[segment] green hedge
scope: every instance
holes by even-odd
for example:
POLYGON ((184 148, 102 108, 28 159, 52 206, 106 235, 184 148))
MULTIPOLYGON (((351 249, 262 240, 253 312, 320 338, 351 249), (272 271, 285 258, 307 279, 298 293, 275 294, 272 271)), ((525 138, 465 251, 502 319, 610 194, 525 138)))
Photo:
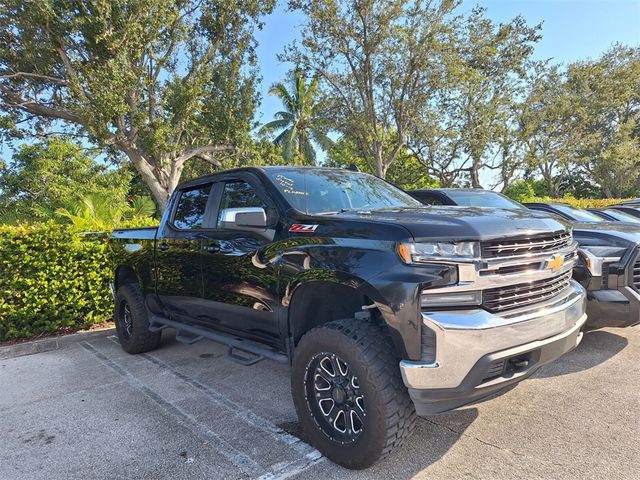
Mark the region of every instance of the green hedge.
POLYGON ((112 305, 108 289, 108 283, 111 275, 109 263, 105 251, 106 235, 82 236, 67 226, 50 222, 42 224, 13 226, 0 225, 0 341, 25 337, 37 334, 80 329, 111 318, 112 305))
POLYGON ((532 197, 523 199, 522 202, 551 202, 566 203, 575 207, 586 209, 587 208, 603 208, 609 206, 618 204, 621 202, 631 200, 633 199, 628 198, 625 199, 621 198, 595 199, 580 199, 568 196, 561 198, 539 197, 532 197))

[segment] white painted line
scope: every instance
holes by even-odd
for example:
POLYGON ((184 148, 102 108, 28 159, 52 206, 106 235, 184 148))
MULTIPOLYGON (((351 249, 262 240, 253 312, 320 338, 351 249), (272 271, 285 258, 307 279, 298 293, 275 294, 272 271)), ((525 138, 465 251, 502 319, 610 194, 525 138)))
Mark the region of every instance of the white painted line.
MULTIPOLYGON (((293 435, 290 434, 268 420, 258 415, 243 405, 238 403, 222 393, 214 389, 210 386, 200 382, 179 371, 175 368, 159 359, 153 355, 147 353, 138 355, 159 367, 168 371, 181 380, 195 388, 203 392, 216 403, 229 409, 230 413, 236 417, 240 418, 253 427, 269 434, 275 441, 286 444, 299 453, 304 456, 309 455, 313 457, 321 455, 319 451, 293 435)), ((110 335, 109 339, 117 344, 117 337, 110 335)))
MULTIPOLYGON (((269 466, 266 472, 255 478, 259 480, 284 480, 302 472, 324 460, 322 454, 316 449, 300 439, 288 433, 267 419, 258 415, 246 407, 213 388, 192 378, 153 355, 148 353, 143 353, 138 356, 169 372, 177 378, 203 393, 219 406, 227 408, 230 414, 242 420, 254 428, 268 434, 275 441, 284 444, 302 456, 298 459, 291 462, 283 462, 269 466)), ((119 346, 118 338, 112 335, 106 338, 119 346)))
POLYGON ((214 449, 245 474, 253 478, 262 474, 266 470, 244 453, 236 449, 220 436, 198 420, 139 381, 136 377, 98 350, 88 342, 82 341, 80 345, 104 364, 112 369, 122 376, 132 385, 161 407, 168 413, 172 415, 195 434, 201 437, 214 449))

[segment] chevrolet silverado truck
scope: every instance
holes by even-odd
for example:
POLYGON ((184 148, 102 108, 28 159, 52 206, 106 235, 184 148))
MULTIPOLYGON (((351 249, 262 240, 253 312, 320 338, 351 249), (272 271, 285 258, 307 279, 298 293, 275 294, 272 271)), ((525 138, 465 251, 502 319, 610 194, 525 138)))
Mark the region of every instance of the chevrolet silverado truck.
POLYGON ((228 346, 229 359, 248 365, 266 358, 291 365, 292 398, 307 439, 328 458, 348 468, 366 468, 401 445, 413 429, 415 417, 448 411, 504 391, 579 344, 586 319, 584 289, 571 278, 577 247, 569 227, 561 221, 530 211, 426 208, 408 194, 378 178, 358 172, 328 168, 268 167, 235 169, 183 183, 174 192, 158 228, 115 230, 108 245, 114 264, 113 288, 117 334, 123 350, 135 354, 159 348, 162 329, 175 329, 177 340, 189 343, 208 338, 228 346))
POLYGON ((573 228, 574 237, 579 244, 579 260, 574 270, 574 279, 580 282, 587 290, 587 329, 595 329, 605 327, 629 327, 640 323, 640 226, 628 222, 608 221, 592 212, 561 203, 528 203, 523 205, 495 192, 479 189, 431 189, 408 192, 425 204, 436 205, 481 206, 487 208, 509 208, 522 210, 526 207, 549 214, 557 215, 570 222, 573 228))

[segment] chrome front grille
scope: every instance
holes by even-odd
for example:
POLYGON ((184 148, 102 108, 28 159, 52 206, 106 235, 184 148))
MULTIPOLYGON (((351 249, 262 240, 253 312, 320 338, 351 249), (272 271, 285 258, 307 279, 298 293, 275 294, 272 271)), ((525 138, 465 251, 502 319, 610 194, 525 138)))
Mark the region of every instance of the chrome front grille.
POLYGON ((572 273, 569 271, 553 278, 497 288, 490 289, 483 291, 483 307, 490 312, 497 313, 506 311, 539 303, 552 298, 559 294, 570 286, 571 277, 572 273))
POLYGON ((640 291, 640 253, 633 267, 632 278, 632 282, 635 288, 639 291, 640 291))
POLYGON ((481 246, 482 254, 482 258, 488 258, 486 259, 546 253, 557 251, 569 246, 573 241, 570 233, 563 231, 537 236, 533 236, 525 239, 503 240, 487 242, 482 242, 481 246))

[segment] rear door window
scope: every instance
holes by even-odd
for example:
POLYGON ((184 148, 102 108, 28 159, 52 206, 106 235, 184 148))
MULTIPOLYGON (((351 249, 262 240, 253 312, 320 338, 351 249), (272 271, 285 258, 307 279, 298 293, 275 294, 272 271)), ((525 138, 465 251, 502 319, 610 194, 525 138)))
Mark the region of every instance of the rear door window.
POLYGON ((183 190, 180 194, 174 215, 173 224, 177 229, 186 230, 199 229, 203 227, 206 209, 211 189, 211 184, 206 184, 183 190))

